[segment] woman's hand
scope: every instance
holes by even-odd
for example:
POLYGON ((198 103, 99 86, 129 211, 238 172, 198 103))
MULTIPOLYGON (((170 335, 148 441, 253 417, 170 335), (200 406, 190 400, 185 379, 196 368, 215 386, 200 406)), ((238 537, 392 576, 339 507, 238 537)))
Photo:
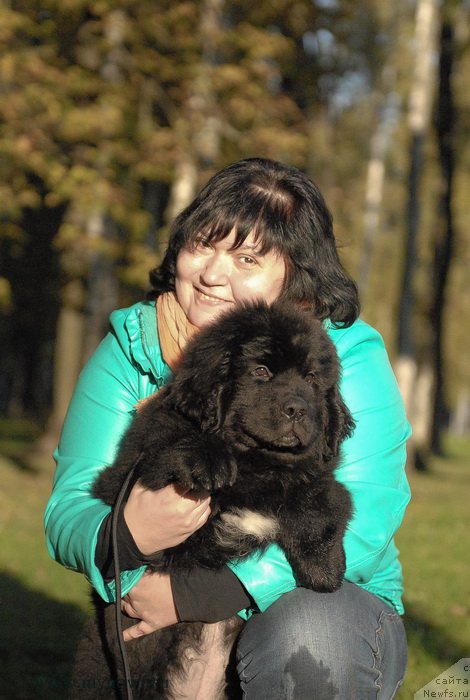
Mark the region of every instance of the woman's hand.
MULTIPOLYGON (((176 484, 171 484, 157 491, 151 491, 136 483, 132 489, 124 509, 124 518, 138 548, 145 555, 153 554, 164 549, 178 545, 205 524, 210 514, 210 496, 183 489, 176 484)), ((140 622, 124 631, 124 641, 129 641, 178 622, 178 617, 173 597, 169 575, 158 573, 146 573, 122 600, 121 606, 124 613, 140 622)))
POLYGON ((130 617, 139 619, 139 623, 128 628, 124 631, 123 636, 125 642, 132 640, 178 622, 178 616, 173 597, 169 575, 160 573, 146 573, 122 600, 121 607, 122 611, 130 617))
POLYGON ((149 555, 177 545, 184 541, 198 529, 204 525, 210 514, 210 496, 183 489, 176 484, 171 484, 156 491, 147 490, 137 482, 132 489, 124 509, 124 518, 138 548, 145 555, 149 555))

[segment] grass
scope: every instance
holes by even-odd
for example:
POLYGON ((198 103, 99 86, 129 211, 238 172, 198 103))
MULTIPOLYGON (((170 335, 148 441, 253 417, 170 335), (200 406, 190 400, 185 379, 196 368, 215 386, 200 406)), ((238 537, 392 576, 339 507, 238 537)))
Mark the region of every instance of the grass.
POLYGON ((403 565, 405 580, 405 620, 410 648, 408 673, 399 700, 408 700, 419 689, 460 659, 470 656, 470 580, 468 567, 470 536, 469 480, 470 474, 470 438, 447 438, 446 445, 446 458, 433 458, 429 474, 412 474, 410 479, 413 497, 397 539, 403 565))
POLYGON ((49 558, 44 541, 43 512, 51 487, 53 468, 52 461, 47 458, 32 457, 29 451, 36 434, 34 427, 24 423, 14 424, 0 425, 0 477, 2 486, 0 496, 0 698, 7 700, 22 700, 39 699, 62 700, 66 695, 71 662, 80 631, 88 610, 87 585, 82 577, 64 569, 49 558))
MULTIPOLYGON (((53 469, 50 458, 32 456, 30 449, 38 431, 27 423, 2 423, 0 427, 0 474, 2 487, 0 497, 0 699, 17 700, 47 699, 60 700, 64 698, 74 652, 82 625, 89 611, 87 585, 81 576, 65 570, 50 560, 45 548, 42 521, 44 507, 50 491, 53 469)), ((401 550, 406 583, 406 624, 409 641, 409 671, 398 699, 410 700, 416 691, 461 658, 470 656, 470 578, 468 574, 470 511, 467 500, 470 463, 470 438, 449 439, 446 444, 446 458, 434 458, 430 473, 411 475, 413 498, 397 540, 401 550)))

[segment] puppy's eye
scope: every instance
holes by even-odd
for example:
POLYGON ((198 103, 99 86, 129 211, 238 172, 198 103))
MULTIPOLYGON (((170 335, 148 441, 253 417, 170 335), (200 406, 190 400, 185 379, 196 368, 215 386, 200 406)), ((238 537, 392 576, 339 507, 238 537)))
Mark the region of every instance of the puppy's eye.
POLYGON ((313 372, 308 372, 305 377, 305 381, 309 384, 312 384, 315 378, 315 376, 313 372))
POLYGON ((266 379, 270 379, 272 376, 271 372, 269 370, 266 366, 259 366, 254 369, 249 373, 253 376, 266 379))

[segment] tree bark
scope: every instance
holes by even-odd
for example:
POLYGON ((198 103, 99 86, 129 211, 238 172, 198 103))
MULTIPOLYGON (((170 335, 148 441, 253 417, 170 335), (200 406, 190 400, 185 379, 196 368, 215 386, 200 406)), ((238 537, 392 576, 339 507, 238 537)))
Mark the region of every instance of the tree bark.
POLYGON ((432 356, 435 378, 433 404, 431 438, 431 450, 437 454, 442 453, 441 436, 446 417, 445 385, 443 347, 443 325, 445 309, 445 292, 450 270, 455 237, 452 204, 453 185, 455 165, 454 143, 455 113, 451 79, 453 67, 453 28, 447 19, 442 26, 440 38, 439 86, 436 125, 442 184, 442 189, 439 205, 439 229, 437 233, 434 252, 434 296, 430 313, 430 319, 432 331, 432 356))
POLYGON ((383 97, 377 126, 371 140, 371 149, 367 172, 366 185, 362 253, 358 270, 358 283, 359 291, 362 297, 366 296, 372 266, 374 246, 378 234, 380 223, 380 215, 383 199, 386 169, 385 165, 394 125, 397 119, 397 112, 396 95, 394 91, 394 70, 390 67, 385 68, 383 81, 386 92, 383 97))
POLYGON ((50 455, 57 444, 64 419, 79 373, 83 364, 83 350, 86 324, 83 311, 84 295, 83 284, 76 278, 66 285, 62 293, 62 305, 60 310, 56 327, 56 337, 54 349, 54 357, 52 410, 47 423, 46 432, 39 438, 34 447, 37 452, 50 455))
POLYGON ((398 353, 395 370, 410 421, 413 427, 420 424, 409 444, 408 455, 409 465, 418 468, 426 468, 425 456, 426 452, 425 437, 428 432, 430 392, 429 372, 427 366, 420 372, 416 355, 414 332, 414 313, 415 309, 414 288, 414 277, 417 261, 416 241, 420 222, 420 211, 419 207, 420 185, 423 163, 423 148, 430 117, 430 111, 433 93, 433 60, 436 48, 436 32, 438 4, 437 0, 418 0, 415 23, 415 65, 408 112, 408 124, 410 132, 410 149, 409 192, 406 216, 407 223, 405 253, 399 306, 398 353))
POLYGON ((220 149, 221 125, 212 84, 212 70, 217 61, 217 36, 221 29, 222 17, 225 0, 204 0, 201 5, 199 29, 202 45, 200 67, 190 95, 187 101, 184 119, 179 123, 182 148, 182 155, 175 168, 175 174, 165 218, 171 223, 176 215, 190 203, 196 192, 199 182, 199 171, 201 167, 210 169, 217 160, 220 149))
POLYGON ((407 228, 405 254, 399 310, 398 354, 414 357, 415 353, 413 333, 413 319, 414 303, 413 280, 417 260, 416 241, 420 219, 419 200, 420 184, 423 162, 423 148, 425 136, 429 121, 433 89, 433 58, 435 50, 435 30, 437 10, 437 0, 419 0, 416 12, 415 35, 415 50, 416 54, 414 75, 409 104, 408 119, 410 134, 410 165, 408 182, 409 192, 406 216, 407 228))

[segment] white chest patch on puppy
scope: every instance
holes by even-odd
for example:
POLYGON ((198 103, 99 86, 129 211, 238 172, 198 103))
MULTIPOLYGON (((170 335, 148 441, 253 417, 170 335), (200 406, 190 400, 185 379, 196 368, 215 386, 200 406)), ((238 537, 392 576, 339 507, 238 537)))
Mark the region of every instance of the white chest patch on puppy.
POLYGON ((247 509, 234 509, 221 515, 221 521, 218 525, 217 530, 217 537, 221 546, 230 546, 236 543, 238 547, 244 538, 254 538, 261 544, 274 541, 279 526, 276 519, 247 509))

